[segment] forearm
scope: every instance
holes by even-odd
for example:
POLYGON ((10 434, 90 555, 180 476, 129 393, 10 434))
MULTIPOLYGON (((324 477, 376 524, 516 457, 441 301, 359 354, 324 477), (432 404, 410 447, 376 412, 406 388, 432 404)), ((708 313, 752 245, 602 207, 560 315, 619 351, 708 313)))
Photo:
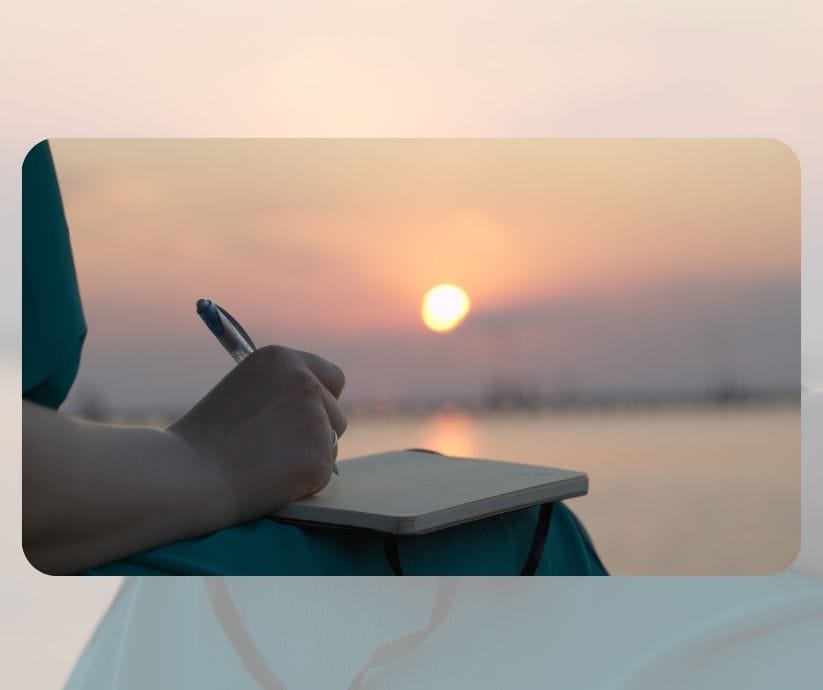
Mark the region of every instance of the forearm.
POLYGON ((163 544, 208 533, 232 524, 237 512, 231 489, 215 463, 211 463, 180 438, 169 432, 145 428, 111 426, 74 419, 25 401, 23 407, 23 545, 28 559, 40 570, 53 574, 74 572, 163 544))

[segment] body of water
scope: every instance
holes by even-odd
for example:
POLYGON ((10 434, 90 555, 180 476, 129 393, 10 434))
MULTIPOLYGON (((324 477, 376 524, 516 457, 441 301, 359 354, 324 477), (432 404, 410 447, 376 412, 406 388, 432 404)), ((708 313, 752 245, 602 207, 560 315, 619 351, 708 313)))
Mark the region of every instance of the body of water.
POLYGON ((422 447, 452 455, 504 460, 581 470, 589 475, 590 493, 567 503, 585 523, 606 566, 614 574, 768 574, 783 570, 796 558, 800 537, 800 404, 765 405, 673 407, 663 410, 636 409, 564 412, 550 411, 474 412, 448 410, 431 413, 353 416, 340 445, 340 459, 393 449, 422 447))

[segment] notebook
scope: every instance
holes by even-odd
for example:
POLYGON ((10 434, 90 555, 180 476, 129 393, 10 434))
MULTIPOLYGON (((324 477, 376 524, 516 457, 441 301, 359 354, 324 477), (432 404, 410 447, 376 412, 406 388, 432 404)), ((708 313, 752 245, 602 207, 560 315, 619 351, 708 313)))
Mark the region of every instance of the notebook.
POLYGON ((339 476, 333 475, 328 485, 320 492, 290 504, 274 513, 273 517, 289 521, 373 530, 396 535, 422 534, 509 511, 586 494, 588 490, 587 474, 570 470, 471 458, 462 458, 419 451, 393 451, 338 461, 339 476))

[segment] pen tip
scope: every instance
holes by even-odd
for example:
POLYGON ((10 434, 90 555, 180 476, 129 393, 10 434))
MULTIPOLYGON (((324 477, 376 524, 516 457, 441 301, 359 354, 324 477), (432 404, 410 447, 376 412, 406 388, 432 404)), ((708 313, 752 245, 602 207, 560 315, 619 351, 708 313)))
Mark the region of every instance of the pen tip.
POLYGON ((197 312, 202 313, 208 309, 211 304, 211 301, 206 299, 199 299, 196 304, 197 312))

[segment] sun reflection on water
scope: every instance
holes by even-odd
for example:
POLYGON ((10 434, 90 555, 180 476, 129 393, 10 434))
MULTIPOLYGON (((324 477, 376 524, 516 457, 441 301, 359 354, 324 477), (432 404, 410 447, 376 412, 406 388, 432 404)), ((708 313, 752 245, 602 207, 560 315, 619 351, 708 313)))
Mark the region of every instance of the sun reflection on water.
POLYGON ((421 447, 448 455, 462 457, 472 457, 477 455, 477 422, 469 414, 456 410, 443 410, 435 413, 424 422, 422 432, 421 447))

